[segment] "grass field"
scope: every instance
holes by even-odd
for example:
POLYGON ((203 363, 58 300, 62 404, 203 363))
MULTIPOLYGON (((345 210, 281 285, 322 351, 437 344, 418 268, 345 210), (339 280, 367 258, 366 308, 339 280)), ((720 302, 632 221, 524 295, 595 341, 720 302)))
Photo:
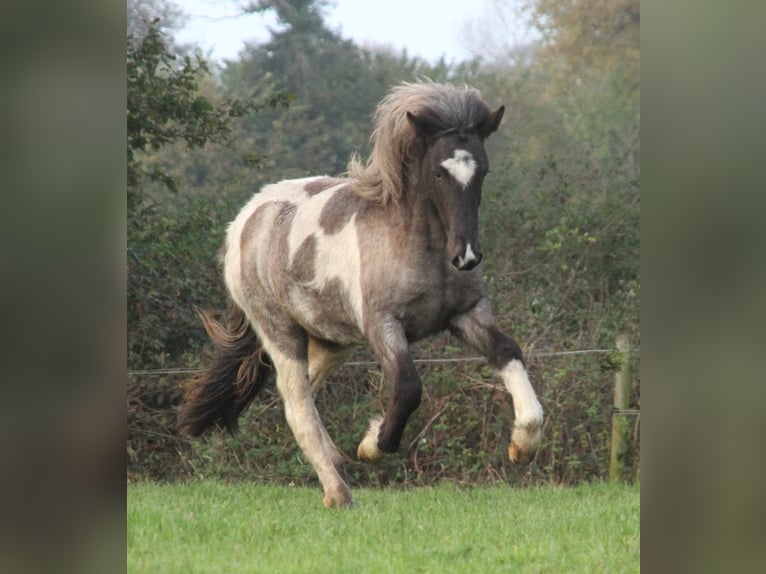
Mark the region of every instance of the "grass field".
POLYGON ((554 487, 514 489, 504 486, 461 488, 449 485, 405 490, 383 489, 358 489, 354 492, 356 504, 352 509, 328 510, 322 506, 320 489, 211 482, 178 485, 141 484, 128 486, 128 572, 177 573, 378 573, 489 573, 493 572, 546 573, 605 573, 640 572, 639 487, 596 484, 565 488, 554 487))

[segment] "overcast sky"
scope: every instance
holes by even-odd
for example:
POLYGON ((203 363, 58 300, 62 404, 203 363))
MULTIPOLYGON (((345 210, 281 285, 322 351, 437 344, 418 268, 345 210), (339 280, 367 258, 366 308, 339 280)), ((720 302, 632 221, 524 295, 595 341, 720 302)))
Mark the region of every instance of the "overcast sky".
MULTIPOLYGON (((419 56, 432 62, 444 55, 448 63, 467 60, 471 55, 467 45, 467 25, 485 16, 488 1, 422 0, 334 0, 335 6, 326 9, 326 21, 331 29, 339 30, 344 38, 352 39, 360 46, 387 46, 396 49, 406 48, 410 56, 419 56)), ((237 14, 237 2, 229 0, 175 0, 177 4, 190 16, 188 24, 176 37, 181 42, 194 42, 205 51, 212 50, 212 58, 218 61, 237 58, 246 41, 263 42, 269 38, 267 27, 276 23, 274 18, 261 15, 232 16, 237 14)))

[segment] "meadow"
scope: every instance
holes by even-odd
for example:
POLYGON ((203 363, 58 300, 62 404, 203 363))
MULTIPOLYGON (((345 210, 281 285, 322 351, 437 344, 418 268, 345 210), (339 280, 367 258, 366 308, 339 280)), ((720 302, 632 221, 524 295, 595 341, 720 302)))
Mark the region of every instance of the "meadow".
POLYGON ((182 484, 139 483, 127 486, 128 573, 199 573, 230 572, 267 573, 490 573, 494 572, 549 573, 640 572, 640 486, 597 483, 568 487, 534 487, 515 489, 505 486, 460 487, 453 484, 406 489, 354 489, 355 505, 351 509, 324 509, 319 488, 204 481, 182 484))

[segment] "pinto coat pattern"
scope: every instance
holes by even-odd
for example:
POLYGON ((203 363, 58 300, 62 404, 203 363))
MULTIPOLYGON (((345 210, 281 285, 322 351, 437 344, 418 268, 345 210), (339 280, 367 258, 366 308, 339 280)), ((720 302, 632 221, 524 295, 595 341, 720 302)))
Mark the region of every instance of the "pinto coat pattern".
POLYGON ((487 358, 512 396, 516 415, 509 450, 511 460, 528 463, 540 444, 543 412, 530 383, 519 346, 498 329, 483 288, 478 216, 483 178, 490 167, 483 141, 499 127, 505 108, 492 111, 476 90, 428 82, 397 86, 376 110, 372 152, 366 163, 354 156, 347 178, 312 177, 270 184, 252 198, 229 226, 222 257, 225 282, 231 302, 225 325, 203 312, 202 317, 207 332, 222 351, 216 362, 199 378, 182 411, 180 421, 183 429, 195 436, 216 425, 235 430, 237 419, 273 371, 284 404, 286 419, 300 447, 320 478, 326 507, 352 504, 351 492, 338 471, 342 459, 315 409, 311 388, 347 359, 357 345, 370 345, 392 387, 386 413, 372 420, 358 448, 358 457, 371 461, 398 449, 408 419, 421 401, 421 382, 409 351, 410 343, 448 329, 487 358))

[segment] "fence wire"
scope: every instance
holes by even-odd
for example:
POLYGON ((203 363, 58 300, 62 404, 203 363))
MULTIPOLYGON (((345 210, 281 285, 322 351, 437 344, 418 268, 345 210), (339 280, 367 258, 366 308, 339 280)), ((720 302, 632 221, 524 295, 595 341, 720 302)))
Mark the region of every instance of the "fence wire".
MULTIPOLYGON (((127 370, 127 377, 158 375, 194 374, 202 372, 205 369, 199 368, 162 368, 158 369, 149 369, 127 370)), ((536 351, 525 353, 525 357, 531 358, 542 357, 565 356, 588 354, 597 354, 615 352, 624 352, 613 349, 584 349, 582 350, 560 351, 536 351)), ((446 358, 429 358, 415 359, 412 361, 416 364, 451 363, 459 363, 485 361, 487 358, 480 356, 470 356, 468 357, 446 358)), ((343 364, 343 366, 377 366, 380 364, 376 361, 350 361, 343 364)), ((628 350, 629 353, 635 353, 639 350, 628 350)))

